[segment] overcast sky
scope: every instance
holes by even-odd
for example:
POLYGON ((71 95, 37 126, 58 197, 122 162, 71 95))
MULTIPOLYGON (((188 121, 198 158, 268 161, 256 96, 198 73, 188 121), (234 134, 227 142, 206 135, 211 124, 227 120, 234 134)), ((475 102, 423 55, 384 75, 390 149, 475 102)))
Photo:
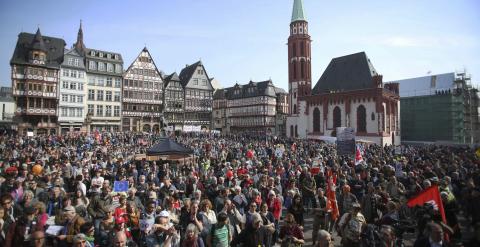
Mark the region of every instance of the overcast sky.
MULTIPOLYGON (((293 0, 179 0, 135 1, 87 0, 79 1, 27 0, 1 0, 0 5, 0 85, 11 86, 9 61, 13 53, 18 34, 23 31, 34 33, 39 25, 43 35, 63 38, 69 48, 75 41, 81 18, 83 23, 86 47, 122 53, 126 69, 146 44, 160 70, 166 73, 179 72, 184 67, 201 59, 210 77, 216 77, 224 87, 239 83, 272 79, 275 85, 288 89, 287 62, 287 43, 293 0)), ((318 80, 332 58, 362 51, 366 52, 378 72, 383 74, 384 81, 424 76, 430 71, 434 74, 466 69, 472 76, 473 82, 480 82, 480 0, 426 0, 372 1, 345 0, 337 1, 315 0, 303 0, 312 40, 312 61, 313 85, 318 80)))

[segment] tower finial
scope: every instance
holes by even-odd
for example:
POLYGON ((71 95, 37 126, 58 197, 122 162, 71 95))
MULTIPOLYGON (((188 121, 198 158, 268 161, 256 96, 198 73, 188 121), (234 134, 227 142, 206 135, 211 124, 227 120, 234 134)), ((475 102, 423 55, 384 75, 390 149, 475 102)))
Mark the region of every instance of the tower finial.
POLYGON ((83 34, 82 19, 80 19, 80 24, 77 36, 77 40, 75 44, 75 49, 82 55, 86 48, 83 41, 83 34))
POLYGON ((294 0, 291 22, 300 21, 306 21, 306 20, 303 7, 303 0, 294 0))

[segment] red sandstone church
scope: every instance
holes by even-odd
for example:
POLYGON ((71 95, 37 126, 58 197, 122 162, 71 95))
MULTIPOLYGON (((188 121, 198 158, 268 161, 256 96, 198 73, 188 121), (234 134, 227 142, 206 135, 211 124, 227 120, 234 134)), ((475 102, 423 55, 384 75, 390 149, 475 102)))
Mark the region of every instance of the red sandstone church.
POLYGON ((311 40, 308 31, 308 23, 305 18, 302 0, 295 0, 294 3, 288 43, 289 93, 290 114, 287 118, 287 136, 291 137, 315 139, 326 139, 336 135, 336 127, 351 127, 355 129, 356 139, 372 142, 381 145, 400 145, 400 114, 399 87, 398 83, 384 84, 381 76, 373 66, 370 60, 364 52, 333 58, 312 91, 311 82, 311 40))

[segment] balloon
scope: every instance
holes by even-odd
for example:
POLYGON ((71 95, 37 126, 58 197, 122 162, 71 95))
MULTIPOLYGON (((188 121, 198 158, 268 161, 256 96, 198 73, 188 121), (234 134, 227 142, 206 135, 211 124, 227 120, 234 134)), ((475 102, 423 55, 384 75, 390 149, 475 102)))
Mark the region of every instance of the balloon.
POLYGON ((43 167, 41 165, 37 164, 32 167, 32 172, 33 174, 38 176, 39 174, 40 176, 43 170, 43 167))

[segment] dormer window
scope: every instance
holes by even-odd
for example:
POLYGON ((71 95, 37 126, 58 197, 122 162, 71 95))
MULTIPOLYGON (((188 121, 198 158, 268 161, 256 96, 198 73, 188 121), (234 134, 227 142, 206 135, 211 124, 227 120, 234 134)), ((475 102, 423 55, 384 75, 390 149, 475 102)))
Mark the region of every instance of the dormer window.
POLYGON ((91 51, 91 56, 95 56, 96 55, 95 51, 91 51))
POLYGON ((111 54, 107 54, 107 58, 110 59, 111 59, 111 54))
POLYGON ((295 26, 293 29, 293 34, 296 34, 297 32, 297 28, 295 26))
POLYGON ((101 51, 99 54, 99 57, 103 58, 104 56, 104 55, 101 51))
POLYGON ((117 54, 115 54, 115 59, 118 60, 119 58, 117 54))

